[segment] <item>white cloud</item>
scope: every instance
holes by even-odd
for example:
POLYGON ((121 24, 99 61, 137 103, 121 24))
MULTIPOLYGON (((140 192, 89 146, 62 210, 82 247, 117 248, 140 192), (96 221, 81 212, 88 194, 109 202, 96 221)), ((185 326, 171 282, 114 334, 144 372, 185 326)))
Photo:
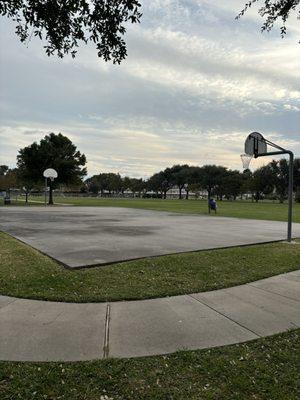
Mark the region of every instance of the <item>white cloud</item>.
MULTIPOLYGON (((37 40, 25 48, 15 37, 10 24, 4 23, 1 29, 3 45, 1 49, 0 82, 1 89, 0 110, 2 125, 0 132, 0 163, 14 165, 18 149, 40 139, 49 132, 61 132, 69 137, 87 157, 89 174, 105 171, 113 171, 134 176, 147 176, 160 169, 176 163, 189 163, 195 165, 214 163, 241 169, 239 154, 243 151, 244 138, 252 131, 259 130, 267 137, 295 150, 296 155, 300 156, 299 128, 300 124, 300 63, 298 39, 299 31, 293 21, 287 39, 281 40, 277 33, 262 36, 259 31, 261 20, 253 10, 240 21, 233 20, 241 7, 240 1, 215 2, 199 0, 147 0, 144 4, 144 15, 140 26, 129 27, 126 39, 128 43, 128 58, 118 67, 98 60, 92 47, 81 48, 76 59, 59 60, 45 57, 37 40)), ((265 159, 258 159, 253 164, 265 163, 265 159)))

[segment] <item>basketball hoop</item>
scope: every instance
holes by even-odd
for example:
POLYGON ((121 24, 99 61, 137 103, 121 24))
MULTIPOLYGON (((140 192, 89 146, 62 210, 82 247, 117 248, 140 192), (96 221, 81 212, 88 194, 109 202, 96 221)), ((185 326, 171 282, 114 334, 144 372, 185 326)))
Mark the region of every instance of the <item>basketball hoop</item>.
POLYGON ((249 168, 250 163, 253 157, 254 156, 250 154, 246 154, 246 153, 240 156, 242 161, 243 167, 244 170, 249 168))
POLYGON ((257 158, 259 157, 280 155, 285 154, 289 154, 289 171, 288 194, 288 219, 287 240, 290 244, 292 240, 292 218, 293 196, 293 171, 294 155, 292 151, 285 149, 278 145, 264 138, 262 134, 258 132, 252 132, 247 136, 245 143, 244 151, 245 153, 241 155, 241 159, 243 164, 243 169, 248 169, 251 161, 252 157, 257 158), (277 150, 274 151, 268 151, 268 146, 269 146, 277 150))
POLYGON ((45 179, 45 207, 47 204, 47 179, 50 179, 51 183, 50 188, 49 203, 50 205, 50 197, 51 199, 51 204, 53 204, 52 195, 52 183, 58 176, 58 175, 57 171, 51 168, 47 168, 43 173, 43 175, 45 179))

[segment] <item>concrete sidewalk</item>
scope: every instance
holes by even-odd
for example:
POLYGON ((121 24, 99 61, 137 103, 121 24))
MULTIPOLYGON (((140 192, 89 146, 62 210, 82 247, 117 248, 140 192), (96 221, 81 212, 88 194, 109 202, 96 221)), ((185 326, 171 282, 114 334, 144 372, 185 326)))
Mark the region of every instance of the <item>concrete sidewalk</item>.
POLYGON ((242 342, 300 327, 300 270, 240 286, 209 292, 158 299, 128 302, 76 304, 17 299, 0 295, 0 359, 15 361, 72 361, 98 359, 110 357, 133 357, 163 354, 185 349, 200 349, 242 342))

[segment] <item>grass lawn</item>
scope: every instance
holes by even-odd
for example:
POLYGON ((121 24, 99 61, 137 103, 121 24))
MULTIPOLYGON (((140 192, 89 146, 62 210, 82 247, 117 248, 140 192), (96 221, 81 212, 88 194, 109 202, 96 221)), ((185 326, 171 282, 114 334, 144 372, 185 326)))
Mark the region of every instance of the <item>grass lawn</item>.
POLYGON ((298 269, 300 256, 300 240, 295 244, 279 243, 196 252, 151 258, 82 270, 67 270, 39 252, 1 232, 0 234, 0 257, 1 261, 0 272, 0 294, 27 298, 77 302, 93 302, 140 299, 169 296, 218 289, 245 283, 278 274, 298 269))
POLYGON ((102 361, 69 363, 32 363, 0 362, 0 400, 20 399, 25 400, 131 400, 230 400, 295 400, 300 398, 299 364, 300 354, 300 329, 290 332, 246 343, 207 350, 180 352, 171 355, 122 360, 112 359, 102 361))
MULTIPOLYGON (((135 208, 186 213, 207 214, 207 202, 203 200, 172 200, 150 199, 104 199, 98 198, 54 197, 55 203, 71 204, 75 206, 109 206, 135 208)), ((277 202, 263 201, 257 203, 253 203, 249 201, 224 201, 218 203, 218 215, 229 217, 286 221, 288 209, 287 203, 281 204, 277 202)), ((300 203, 294 203, 293 221, 300 223, 300 203)), ((32 202, 31 205, 43 205, 43 197, 32 197, 32 201, 41 201, 37 203, 32 202)), ((24 205, 24 201, 18 201, 17 205, 24 205)))

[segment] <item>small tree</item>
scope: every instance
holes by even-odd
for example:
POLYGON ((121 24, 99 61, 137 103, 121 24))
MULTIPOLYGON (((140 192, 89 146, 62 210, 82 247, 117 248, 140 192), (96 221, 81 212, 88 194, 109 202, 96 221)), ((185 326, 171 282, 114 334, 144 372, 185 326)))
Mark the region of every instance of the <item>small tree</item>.
POLYGON ((42 184, 43 180, 43 171, 48 168, 52 168, 56 170, 58 174, 58 178, 53 182, 49 182, 50 187, 49 198, 49 204, 53 204, 53 188, 58 186, 60 184, 73 184, 80 183, 83 176, 86 175, 86 168, 83 167, 86 163, 86 159, 85 155, 80 153, 70 139, 60 133, 58 134, 51 133, 41 140, 39 144, 35 142, 31 145, 19 150, 19 153, 17 157, 17 165, 19 169, 19 176, 26 182, 33 182, 36 184, 42 184))

